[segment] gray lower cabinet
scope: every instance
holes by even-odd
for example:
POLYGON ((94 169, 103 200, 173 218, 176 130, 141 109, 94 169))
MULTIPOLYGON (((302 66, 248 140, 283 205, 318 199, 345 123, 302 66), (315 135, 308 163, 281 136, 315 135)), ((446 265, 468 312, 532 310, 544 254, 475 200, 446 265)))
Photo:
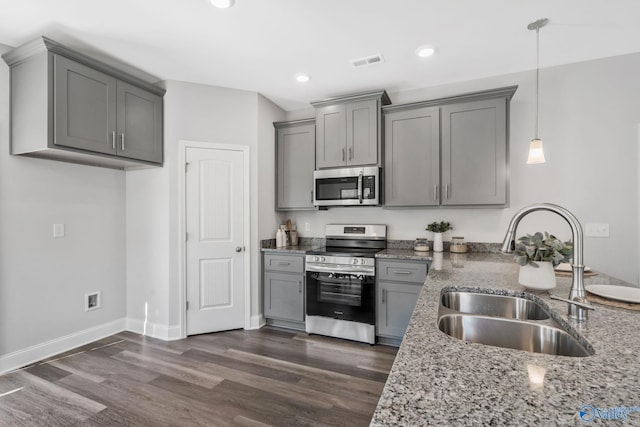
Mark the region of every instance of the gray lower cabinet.
POLYGON ((276 210, 281 211, 315 209, 313 202, 313 174, 315 166, 315 119, 287 122, 274 122, 276 134, 276 193, 275 202, 276 210))
POLYGON ((380 343, 395 345, 399 345, 402 340, 427 274, 427 265, 426 261, 402 260, 387 260, 379 259, 377 263, 376 320, 376 334, 380 343))
POLYGON ((508 202, 508 124, 509 102, 517 87, 507 87, 498 89, 431 101, 426 101, 413 104, 385 107, 383 111, 385 127, 385 207, 414 206, 505 206, 508 202))
POLYGON ((3 58, 11 68, 11 154, 24 155, 121 169, 144 165, 161 165, 163 160, 163 96, 164 90, 98 61, 67 48, 49 39, 43 37, 5 54, 3 58))
POLYGON ((305 287, 304 264, 304 255, 265 254, 263 266, 263 295, 264 299, 263 312, 268 324, 304 330, 305 312, 305 287))

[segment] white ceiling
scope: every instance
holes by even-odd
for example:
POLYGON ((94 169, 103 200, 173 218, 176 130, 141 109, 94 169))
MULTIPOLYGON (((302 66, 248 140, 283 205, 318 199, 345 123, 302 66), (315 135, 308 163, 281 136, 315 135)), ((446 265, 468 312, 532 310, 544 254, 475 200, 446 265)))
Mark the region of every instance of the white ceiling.
POLYGON ((216 9, 206 0, 0 0, 0 44, 16 46, 42 35, 100 58, 116 58, 123 63, 140 69, 160 80, 178 80, 259 92, 286 110, 307 109, 309 101, 342 94, 382 88, 394 92, 526 70, 535 68, 535 32, 526 29, 528 23, 540 18, 550 18, 550 23, 540 31, 541 67, 625 54, 640 51, 640 0, 237 0, 233 9, 216 9), (350 59, 382 53, 387 62, 355 70, 350 63, 350 59), (432 44, 438 49, 434 57, 420 61, 413 52, 422 44, 432 44), (297 83, 292 76, 300 71, 313 76, 308 84, 297 83))

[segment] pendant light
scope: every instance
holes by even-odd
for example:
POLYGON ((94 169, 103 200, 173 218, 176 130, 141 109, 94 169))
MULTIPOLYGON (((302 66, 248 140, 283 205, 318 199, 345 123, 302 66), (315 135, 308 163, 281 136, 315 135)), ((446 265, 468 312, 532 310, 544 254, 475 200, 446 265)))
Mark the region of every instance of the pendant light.
POLYGON ((542 140, 538 137, 539 93, 539 29, 548 24, 549 20, 544 18, 531 23, 527 26, 528 30, 536 30, 537 57, 536 68, 536 84, 535 107, 535 138, 530 141, 529 155, 526 164, 538 164, 546 162, 544 155, 542 140))

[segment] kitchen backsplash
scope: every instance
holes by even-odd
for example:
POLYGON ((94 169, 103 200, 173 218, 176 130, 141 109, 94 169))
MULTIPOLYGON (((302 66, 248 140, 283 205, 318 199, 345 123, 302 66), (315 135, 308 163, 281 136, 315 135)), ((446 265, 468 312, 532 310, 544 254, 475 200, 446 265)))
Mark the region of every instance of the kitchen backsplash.
MULTIPOLYGON (((500 253, 501 248, 501 244, 497 243, 484 243, 466 242, 469 252, 482 253, 500 253)), ((321 247, 325 246, 325 238, 307 237, 299 237, 299 246, 321 247)), ((391 249, 412 249, 414 245, 414 240, 387 240, 387 247, 391 249)), ((261 248, 275 248, 276 244, 275 239, 271 238, 272 239, 265 239, 261 241, 261 248)), ((446 241, 444 243, 444 251, 449 251, 450 242, 446 241)), ((429 241, 429 245, 432 246, 433 242, 429 241)))

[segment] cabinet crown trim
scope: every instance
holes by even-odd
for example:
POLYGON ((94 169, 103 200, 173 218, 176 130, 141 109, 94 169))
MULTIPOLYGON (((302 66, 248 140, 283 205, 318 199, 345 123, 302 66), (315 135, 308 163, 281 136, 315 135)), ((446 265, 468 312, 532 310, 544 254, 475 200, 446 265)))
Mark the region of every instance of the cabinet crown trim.
POLYGON ((277 129, 282 128, 286 128, 296 126, 311 125, 315 125, 316 119, 314 118, 306 118, 308 119, 304 119, 289 121, 281 121, 273 122, 274 127, 277 129))
POLYGON ((149 82, 120 70, 113 66, 71 49, 55 41, 44 36, 40 37, 16 48, 2 55, 5 62, 11 67, 19 63, 36 54, 46 51, 62 56, 97 70, 150 92, 161 97, 165 94, 166 90, 149 82))
POLYGON ((322 100, 314 101, 310 104, 317 108, 320 107, 342 103, 353 102, 361 101, 371 99, 380 99, 382 105, 390 105, 391 101, 385 89, 376 91, 364 92, 329 98, 322 100))
POLYGON ((475 92, 430 100, 416 102, 383 107, 381 112, 385 113, 401 111, 425 107, 430 107, 446 105, 450 104, 467 102, 499 98, 506 98, 508 102, 511 100, 518 87, 517 85, 516 85, 482 91, 475 92))

